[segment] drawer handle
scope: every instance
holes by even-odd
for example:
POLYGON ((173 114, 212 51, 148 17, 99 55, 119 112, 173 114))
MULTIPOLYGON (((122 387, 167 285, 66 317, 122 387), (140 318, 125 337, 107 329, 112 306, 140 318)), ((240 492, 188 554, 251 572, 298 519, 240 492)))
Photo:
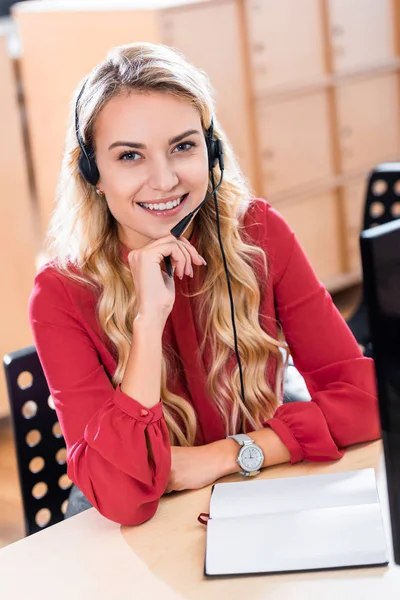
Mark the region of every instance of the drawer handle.
POLYGON ((273 159, 275 155, 272 149, 266 149, 262 151, 262 158, 267 161, 271 160, 273 159))
POLYGON ((334 24, 331 29, 331 32, 333 36, 340 36, 344 34, 344 30, 343 26, 336 24, 334 24))
POLYGON ((350 138, 353 132, 351 126, 346 125, 340 128, 342 129, 340 130, 342 139, 343 138, 350 138))
POLYGON ((345 55, 345 50, 343 46, 335 45, 333 47, 333 51, 336 56, 340 57, 345 55))
POLYGON ((255 42, 252 47, 254 53, 263 53, 265 49, 265 45, 264 44, 260 42, 255 42))

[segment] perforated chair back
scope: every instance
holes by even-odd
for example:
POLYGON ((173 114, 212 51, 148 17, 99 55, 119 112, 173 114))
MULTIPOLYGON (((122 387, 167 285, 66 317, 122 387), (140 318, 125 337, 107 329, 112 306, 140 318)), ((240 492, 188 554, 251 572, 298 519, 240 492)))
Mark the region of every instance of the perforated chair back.
MULTIPOLYGON (((380 163, 370 174, 368 181, 364 208, 363 225, 362 229, 366 230, 371 228, 394 220, 400 218, 400 162, 380 163)), ((367 314, 366 302, 363 295, 360 303, 357 309, 347 322, 348 325, 360 345, 364 347, 364 354, 371 357, 373 352, 367 314)))
POLYGON ((26 535, 35 533, 62 520, 65 512, 71 483, 66 474, 66 457, 65 442, 63 438, 46 381, 35 347, 31 346, 8 354, 3 357, 13 426, 20 483, 24 511, 26 535))
POLYGON ((400 162, 381 163, 371 172, 368 183, 365 206, 364 211, 363 230, 400 218, 400 162))

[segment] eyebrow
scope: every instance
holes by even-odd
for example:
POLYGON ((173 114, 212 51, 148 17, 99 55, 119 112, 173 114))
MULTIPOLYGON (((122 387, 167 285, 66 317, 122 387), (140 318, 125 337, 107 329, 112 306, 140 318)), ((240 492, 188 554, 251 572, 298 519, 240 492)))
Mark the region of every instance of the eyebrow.
MULTIPOLYGON (((146 149, 145 144, 137 142, 123 141, 116 141, 109 146, 108 151, 118 146, 123 146, 136 149, 146 149)), ((194 134, 201 135, 200 131, 193 129, 189 129, 181 134, 169 139, 167 144, 171 145, 179 142, 191 135, 196 135, 194 134)))

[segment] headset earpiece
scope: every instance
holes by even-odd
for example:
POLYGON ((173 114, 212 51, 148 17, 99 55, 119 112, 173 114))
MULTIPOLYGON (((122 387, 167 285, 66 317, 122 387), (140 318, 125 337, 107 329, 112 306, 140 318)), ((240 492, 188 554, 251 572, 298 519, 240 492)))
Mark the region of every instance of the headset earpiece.
POLYGON ((213 170, 213 169, 216 165, 218 161, 218 157, 216 149, 216 142, 215 138, 210 138, 207 134, 206 136, 206 140, 208 155, 209 166, 209 170, 213 170))
POLYGON ((100 176, 95 159, 91 157, 91 153, 90 149, 85 144, 84 149, 80 143, 81 150, 78 162, 79 170, 83 178, 89 183, 94 186, 96 185, 98 181, 100 176))
POLYGON ((97 184, 100 176, 91 146, 85 144, 80 132, 78 110, 79 102, 86 85, 86 81, 85 81, 78 95, 75 107, 75 128, 77 140, 81 150, 78 161, 79 170, 83 178, 89 183, 94 186, 97 184))
POLYGON ((218 163, 222 172, 224 168, 224 164, 223 149, 221 138, 214 138, 214 132, 213 119, 209 128, 206 132, 205 137, 207 148, 209 165, 209 169, 211 172, 218 163))

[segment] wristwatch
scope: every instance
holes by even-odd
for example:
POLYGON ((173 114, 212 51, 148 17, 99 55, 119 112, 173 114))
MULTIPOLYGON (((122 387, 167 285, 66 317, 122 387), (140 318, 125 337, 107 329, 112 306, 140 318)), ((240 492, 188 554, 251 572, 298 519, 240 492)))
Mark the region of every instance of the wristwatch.
POLYGON ((262 449, 257 445, 251 437, 245 434, 238 434, 226 436, 235 440, 241 447, 236 461, 242 469, 241 474, 245 476, 254 476, 259 474, 264 461, 264 455, 262 449))

